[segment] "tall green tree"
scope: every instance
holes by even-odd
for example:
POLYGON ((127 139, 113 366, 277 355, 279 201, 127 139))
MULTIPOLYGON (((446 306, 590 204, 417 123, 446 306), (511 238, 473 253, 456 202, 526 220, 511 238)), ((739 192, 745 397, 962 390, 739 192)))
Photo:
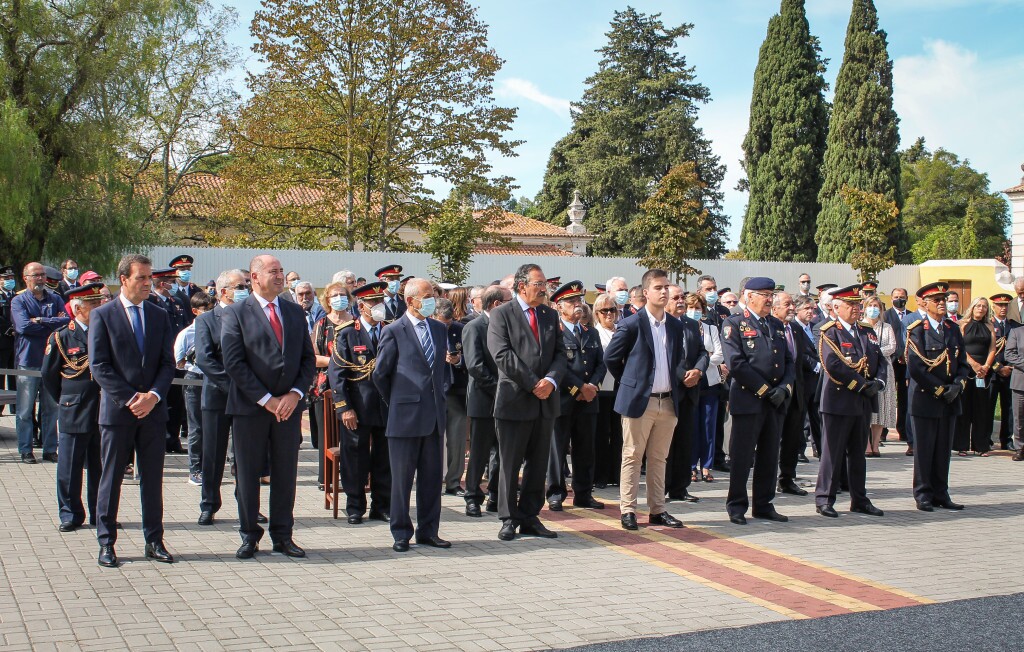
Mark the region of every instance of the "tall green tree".
POLYGON ((638 256, 645 254, 649 243, 636 237, 631 223, 643 215, 641 207, 670 169, 686 161, 695 162, 695 172, 702 185, 701 199, 708 236, 696 254, 701 257, 716 257, 724 252, 728 218, 723 214, 721 185, 725 171, 697 123, 699 106, 710 100, 710 91, 697 81, 695 71, 677 49, 679 40, 688 37, 692 24, 666 28, 659 14, 645 15, 630 7, 614 14, 597 72, 586 80, 587 87, 580 102, 572 104, 573 126, 552 150, 537 204, 539 218, 561 225, 566 224, 566 210, 577 188, 588 209, 585 225, 596 237, 591 247, 592 254, 638 256))
POLYGON ((869 193, 845 185, 840 191, 840 197, 850 212, 851 228, 851 252, 849 261, 852 267, 857 270, 861 281, 877 278, 878 273, 892 267, 895 263, 895 246, 888 244, 888 235, 895 226, 899 211, 894 202, 887 200, 881 193, 869 193))
POLYGON ((743 164, 747 176, 749 196, 739 247, 749 259, 811 261, 816 259, 815 229, 820 206, 818 198, 822 183, 821 170, 828 127, 829 108, 824 98, 826 84, 822 75, 827 62, 821 58, 818 39, 810 33, 803 0, 782 0, 780 13, 771 18, 755 72, 748 133, 743 142, 744 157, 743 164))
MULTIPOLYGON (((849 262, 851 251, 851 219, 849 208, 839 194, 845 184, 865 192, 882 194, 901 210, 904 202, 900 176, 898 118, 893 106, 892 62, 887 54, 887 35, 880 27, 873 0, 854 0, 846 36, 844 58, 837 77, 824 161, 823 185, 819 197, 822 208, 817 219, 816 241, 818 262, 849 262)), ((909 246, 898 214, 895 226, 888 235, 888 243, 896 248, 897 261, 909 259, 909 246)))
POLYGON ((702 250, 708 234, 707 212, 703 204, 703 184, 697 176, 694 162, 686 162, 671 169, 660 181, 656 189, 641 207, 643 214, 631 224, 634 238, 648 243, 648 249, 639 260, 640 266, 665 269, 679 282, 684 276, 700 274, 700 270, 693 267, 686 260, 702 250))

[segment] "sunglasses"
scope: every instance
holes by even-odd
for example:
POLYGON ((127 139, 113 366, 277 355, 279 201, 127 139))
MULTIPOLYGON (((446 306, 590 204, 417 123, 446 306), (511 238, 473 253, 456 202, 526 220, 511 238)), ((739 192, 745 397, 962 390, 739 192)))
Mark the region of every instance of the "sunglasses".
POLYGON ((618 312, 619 311, 615 308, 606 308, 604 309, 600 309, 596 310, 597 313, 602 314, 614 314, 618 312))

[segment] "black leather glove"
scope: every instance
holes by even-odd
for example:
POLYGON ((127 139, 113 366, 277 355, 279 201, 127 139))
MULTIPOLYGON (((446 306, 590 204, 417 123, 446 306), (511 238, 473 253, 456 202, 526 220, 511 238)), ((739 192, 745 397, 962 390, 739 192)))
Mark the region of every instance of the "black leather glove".
POLYGON ((766 399, 775 407, 781 406, 787 397, 787 393, 785 389, 781 387, 776 387, 769 390, 766 395, 766 399))
POLYGON ((951 403, 955 401, 962 391, 962 386, 958 383, 954 383, 946 386, 946 390, 942 396, 947 403, 951 403))
POLYGON ((866 382, 861 391, 864 395, 870 398, 877 396, 880 391, 882 386, 880 381, 876 380, 870 380, 866 382))

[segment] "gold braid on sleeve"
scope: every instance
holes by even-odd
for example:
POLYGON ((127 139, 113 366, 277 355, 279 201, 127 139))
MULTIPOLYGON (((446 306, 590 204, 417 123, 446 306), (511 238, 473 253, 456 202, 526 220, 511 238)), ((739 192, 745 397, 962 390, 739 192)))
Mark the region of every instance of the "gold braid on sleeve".
POLYGON ((828 345, 844 364, 855 372, 867 378, 869 369, 867 354, 855 363, 849 360, 843 355, 839 346, 835 343, 823 333, 819 337, 818 352, 819 358, 823 370, 830 381, 837 385, 844 386, 846 385, 835 378, 829 373, 823 357, 822 344, 827 342, 828 345))
POLYGON ((346 379, 355 382, 363 381, 370 377, 375 367, 375 358, 371 358, 366 364, 356 364, 345 359, 340 355, 336 337, 334 349, 332 353, 332 357, 336 364, 342 369, 348 372, 350 376, 346 379))
POLYGON ((64 364, 64 367, 72 369, 74 373, 69 373, 62 369, 61 374, 63 378, 70 380, 79 378, 88 371, 89 360, 88 355, 81 356, 78 362, 71 361, 65 351, 62 343, 62 339, 56 332, 53 337, 64 364))
POLYGON ((909 353, 912 352, 925 364, 929 371, 931 371, 940 365, 945 364, 947 378, 950 376, 950 369, 951 365, 948 354, 948 349, 944 348, 939 356, 933 359, 929 359, 923 355, 912 338, 908 334, 907 341, 907 345, 905 358, 909 358, 909 353))

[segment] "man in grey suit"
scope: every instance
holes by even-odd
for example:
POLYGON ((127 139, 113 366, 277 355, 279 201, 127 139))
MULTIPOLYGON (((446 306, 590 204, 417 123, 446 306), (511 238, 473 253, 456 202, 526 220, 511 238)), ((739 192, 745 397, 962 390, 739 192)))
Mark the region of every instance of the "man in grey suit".
POLYGON ((557 389, 567 368, 567 358, 555 310, 545 305, 547 283, 543 272, 537 264, 525 264, 519 267, 514 277, 514 299, 491 312, 487 338, 488 346, 498 371, 498 384, 495 397, 494 415, 500 455, 499 498, 499 516, 503 523, 498 538, 504 541, 514 540, 517 529, 523 534, 552 538, 558 536, 541 524, 538 515, 544 503, 545 477, 554 421, 560 415, 560 399, 557 389), (523 483, 517 499, 519 469, 523 465, 523 483))
POLYGON ((1024 275, 1016 278, 1013 284, 1015 296, 1011 301, 1008 307, 1007 318, 1020 323, 1024 323, 1024 294, 1024 275))
POLYGON ((1024 437, 1022 437, 1022 425, 1024 425, 1024 328, 1012 328, 1006 337, 1005 346, 1003 352, 1005 363, 1013 368, 1009 385, 1012 392, 1013 416, 1013 437, 1017 450, 1011 460, 1016 461, 1024 461, 1024 437))
POLYGON ((446 365, 447 335, 443 324, 429 317, 434 313, 436 302, 430 282, 421 278, 413 278, 407 284, 405 294, 405 312, 383 330, 379 344, 372 379, 389 408, 386 429, 392 475, 390 508, 391 528, 395 552, 407 552, 414 532, 410 511, 410 500, 414 476, 417 481, 417 506, 416 543, 438 548, 448 548, 452 545, 438 536, 441 507, 442 451, 446 422, 446 395, 449 383, 446 365))

